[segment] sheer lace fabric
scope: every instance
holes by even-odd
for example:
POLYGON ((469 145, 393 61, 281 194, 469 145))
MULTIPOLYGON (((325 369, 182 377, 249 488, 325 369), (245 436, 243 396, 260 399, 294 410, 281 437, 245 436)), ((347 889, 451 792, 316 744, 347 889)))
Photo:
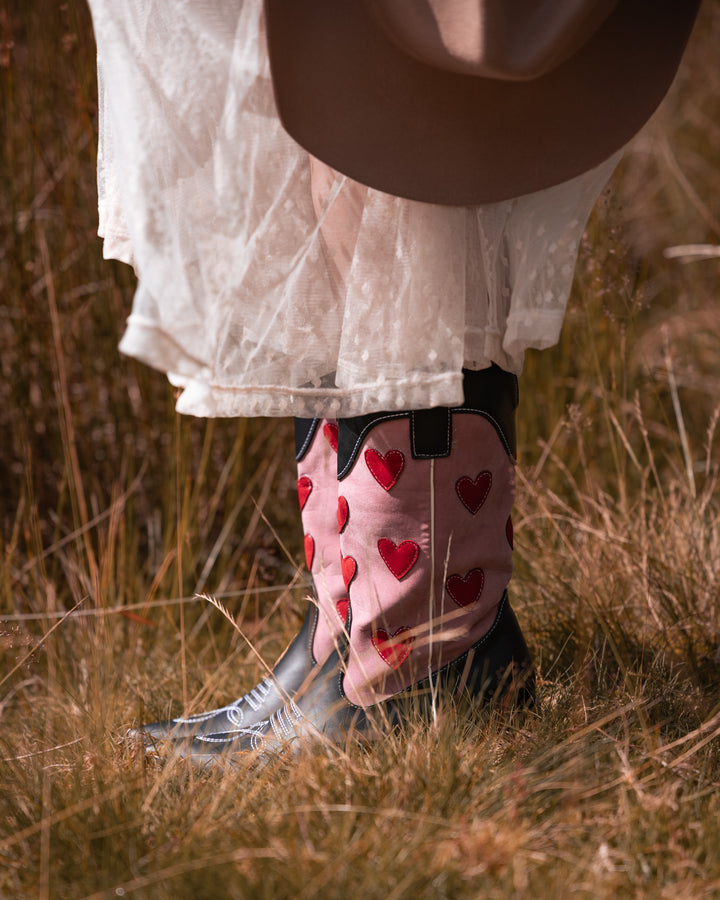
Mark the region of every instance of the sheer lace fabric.
POLYGON ((462 401, 462 367, 483 368, 493 363, 519 373, 527 347, 548 347, 558 341, 579 243, 589 212, 617 162, 617 156, 576 179, 538 193, 482 207, 447 207, 405 200, 361 186, 311 158, 283 132, 276 114, 268 68, 261 0, 223 3, 177 0, 90 0, 98 46, 100 133, 98 164, 100 228, 105 254, 132 264, 139 282, 121 350, 161 370, 183 388, 177 410, 199 416, 263 415, 350 416, 372 411, 454 405, 462 401))

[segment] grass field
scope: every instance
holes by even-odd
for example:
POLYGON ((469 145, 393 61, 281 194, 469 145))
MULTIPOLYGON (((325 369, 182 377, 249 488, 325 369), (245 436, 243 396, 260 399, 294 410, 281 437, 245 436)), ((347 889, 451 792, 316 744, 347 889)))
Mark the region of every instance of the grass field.
POLYGON ((296 503, 291 422, 179 419, 165 378, 119 356, 116 348, 132 298, 133 278, 127 267, 103 261, 96 232, 94 47, 87 9, 80 0, 59 4, 7 0, 0 10, 0 547, 0 898, 291 898, 720 897, 720 435, 720 152, 720 2, 706 2, 678 81, 653 121, 634 142, 588 226, 562 343, 551 351, 529 354, 521 384, 513 601, 537 661, 542 714, 512 720, 461 709, 428 727, 417 721, 372 749, 314 750, 255 769, 199 774, 178 763, 154 765, 123 739, 131 724, 238 696, 264 673, 252 648, 271 663, 300 624, 307 588, 296 503), (196 595, 208 591, 231 611, 234 623, 196 595))

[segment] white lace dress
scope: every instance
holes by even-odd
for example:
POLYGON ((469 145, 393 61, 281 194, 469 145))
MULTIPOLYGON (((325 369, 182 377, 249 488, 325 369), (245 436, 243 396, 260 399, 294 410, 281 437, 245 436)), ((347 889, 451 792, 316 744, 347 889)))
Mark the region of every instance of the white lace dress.
POLYGON ((276 116, 265 46, 261 0, 210 2, 193 0, 90 0, 98 47, 100 118, 98 169, 100 228, 105 255, 134 265, 139 284, 121 350, 161 370, 183 388, 177 410, 199 416, 351 416, 377 410, 421 408, 462 403, 462 367, 483 368, 493 363, 519 373, 526 347, 546 348, 558 341, 579 244, 590 210, 617 162, 617 156, 577 179, 538 193, 482 207, 449 207, 405 200, 361 186, 312 159, 285 134, 276 116))

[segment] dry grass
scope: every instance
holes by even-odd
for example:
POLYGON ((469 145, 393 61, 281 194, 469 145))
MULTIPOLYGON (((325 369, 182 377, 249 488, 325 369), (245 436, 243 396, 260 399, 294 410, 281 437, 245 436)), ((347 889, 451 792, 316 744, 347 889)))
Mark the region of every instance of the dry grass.
POLYGON ((218 611, 194 595, 209 590, 232 611, 255 650, 270 662, 299 624, 304 592, 289 423, 180 421, 163 378, 119 357, 115 348, 132 295, 132 279, 124 268, 102 262, 95 233, 93 46, 86 9, 76 0, 63 5, 7 3, 0 11, 0 74, 3 124, 0 205, 0 541, 0 897, 354 897, 720 897, 720 690, 720 546, 718 464, 720 375, 717 146, 720 142, 720 4, 709 1, 674 93, 633 147, 587 232, 567 326, 558 349, 529 357, 522 386, 514 600, 538 661, 542 715, 509 722, 461 708, 429 728, 417 721, 379 746, 333 753, 321 748, 268 766, 198 775, 179 764, 154 767, 122 740, 127 726, 194 701, 201 705, 238 695, 262 673, 257 655, 218 611))

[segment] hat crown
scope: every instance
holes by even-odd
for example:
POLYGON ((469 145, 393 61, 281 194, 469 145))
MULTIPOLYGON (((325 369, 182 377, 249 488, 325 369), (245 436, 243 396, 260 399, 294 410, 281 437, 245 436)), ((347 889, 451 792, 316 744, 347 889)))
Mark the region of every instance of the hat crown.
POLYGON ((559 65, 580 49, 606 20, 619 0, 363 0, 368 12, 390 40, 400 49, 420 62, 447 71, 502 80, 526 80, 539 77, 559 65))

